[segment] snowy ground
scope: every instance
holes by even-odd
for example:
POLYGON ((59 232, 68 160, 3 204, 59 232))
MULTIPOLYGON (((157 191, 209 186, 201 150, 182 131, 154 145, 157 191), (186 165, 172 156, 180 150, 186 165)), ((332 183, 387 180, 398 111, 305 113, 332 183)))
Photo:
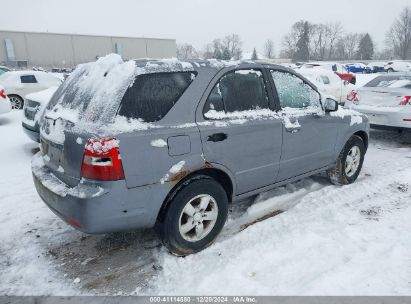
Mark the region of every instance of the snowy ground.
POLYGON ((374 131, 361 175, 355 184, 344 187, 332 186, 325 177, 314 177, 262 194, 254 200, 243 201, 232 207, 227 225, 215 244, 202 252, 185 258, 176 258, 165 251, 152 231, 93 236, 86 235, 69 227, 48 210, 38 197, 31 179, 30 158, 37 150, 37 145, 29 140, 21 130, 20 122, 22 113, 15 111, 0 117, 0 131, 2 135, 2 147, 0 151, 0 294, 60 295, 87 294, 196 294, 299 295, 303 294, 330 295, 411 295, 411 133, 400 135, 394 132, 374 131))

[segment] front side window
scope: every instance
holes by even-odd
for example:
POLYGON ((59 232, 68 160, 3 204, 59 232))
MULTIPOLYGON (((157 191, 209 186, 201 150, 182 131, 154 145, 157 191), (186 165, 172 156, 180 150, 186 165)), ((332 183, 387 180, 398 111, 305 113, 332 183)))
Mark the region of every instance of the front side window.
POLYGON ((37 83, 37 80, 35 76, 33 75, 22 75, 24 76, 20 76, 21 82, 22 83, 37 83))
POLYGON ((320 100, 320 95, 310 86, 306 83, 300 78, 290 73, 286 72, 274 71, 270 71, 276 88, 280 103, 281 108, 292 108, 303 109, 315 107, 321 107, 320 100))
POLYGON ((263 76, 261 71, 252 69, 246 69, 242 70, 238 70, 225 74, 214 87, 209 96, 204 107, 204 111, 206 118, 208 112, 213 110, 218 112, 231 113, 252 110, 267 109, 269 108, 269 104, 267 92, 263 76))
POLYGON ((164 73, 158 73, 139 75, 131 86, 127 90, 122 100, 118 111, 118 115, 134 119, 139 119, 145 122, 153 122, 161 120, 165 116, 178 100, 196 76, 193 72, 166 72, 164 73))

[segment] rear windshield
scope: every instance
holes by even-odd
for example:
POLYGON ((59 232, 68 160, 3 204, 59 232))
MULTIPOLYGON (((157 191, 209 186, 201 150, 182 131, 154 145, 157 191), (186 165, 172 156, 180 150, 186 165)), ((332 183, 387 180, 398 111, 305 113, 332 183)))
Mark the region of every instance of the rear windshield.
POLYGON ((188 87, 195 77, 194 72, 163 72, 165 73, 144 74, 137 77, 132 85, 128 88, 123 97, 118 111, 118 115, 134 119, 138 119, 147 122, 153 122, 161 120, 170 110, 188 87))
POLYGON ((411 77, 406 77, 397 75, 395 76, 379 76, 371 80, 371 81, 364 85, 364 87, 385 87, 389 86, 399 80, 407 80, 411 79, 411 77))

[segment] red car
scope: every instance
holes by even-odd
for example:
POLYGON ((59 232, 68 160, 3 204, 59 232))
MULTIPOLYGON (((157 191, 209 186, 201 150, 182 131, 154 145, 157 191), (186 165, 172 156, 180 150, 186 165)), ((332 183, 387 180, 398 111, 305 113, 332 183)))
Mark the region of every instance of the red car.
POLYGON ((308 68, 321 67, 321 68, 333 70, 341 79, 347 81, 352 84, 356 85, 356 75, 352 73, 348 72, 348 70, 342 64, 333 62, 311 62, 303 65, 303 67, 308 68))

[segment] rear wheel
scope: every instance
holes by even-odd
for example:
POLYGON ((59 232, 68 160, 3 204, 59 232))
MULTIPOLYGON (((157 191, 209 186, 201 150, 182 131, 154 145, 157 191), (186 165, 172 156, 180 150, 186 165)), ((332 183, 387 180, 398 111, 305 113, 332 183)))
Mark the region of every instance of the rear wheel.
POLYGON ((365 147, 362 138, 354 134, 347 142, 337 158, 336 164, 334 168, 327 171, 328 176, 329 176, 332 183, 339 185, 345 185, 353 183, 357 178, 361 170, 364 159, 365 151, 365 147))
POLYGON ((24 104, 24 103, 23 99, 19 96, 15 95, 10 95, 8 96, 11 103, 12 109, 22 109, 24 104))
POLYGON ((394 71, 394 69, 390 68, 386 71, 389 73, 395 72, 394 71))
POLYGON ((228 201, 226 192, 221 185, 211 178, 204 176, 200 176, 193 180, 186 183, 177 193, 169 204, 165 215, 162 221, 157 223, 157 230, 165 246, 174 254, 183 256, 200 251, 210 245, 221 231, 225 223, 228 212, 228 201))

